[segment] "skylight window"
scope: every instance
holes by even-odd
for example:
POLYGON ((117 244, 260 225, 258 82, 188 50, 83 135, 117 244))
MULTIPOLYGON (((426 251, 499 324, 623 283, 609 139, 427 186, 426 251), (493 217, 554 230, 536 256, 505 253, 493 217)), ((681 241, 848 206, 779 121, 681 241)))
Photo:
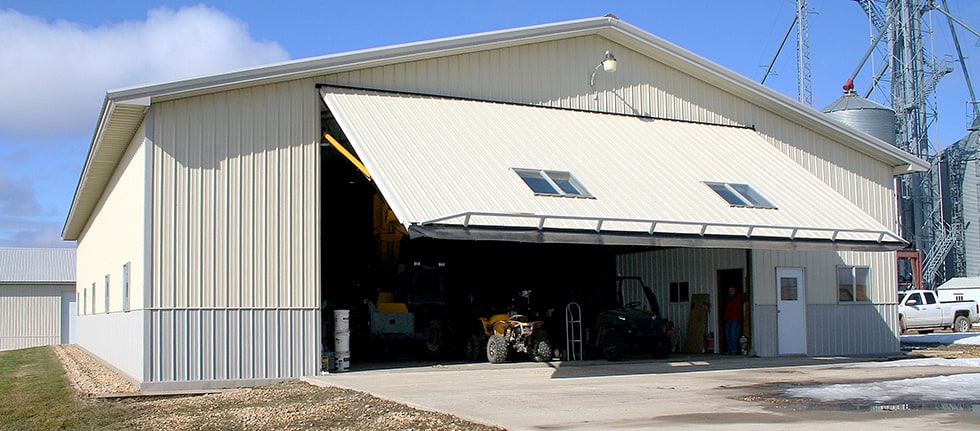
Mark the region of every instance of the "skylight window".
POLYGON ((514 168, 514 170, 536 195, 560 196, 571 197, 583 197, 590 198, 592 197, 581 183, 570 172, 533 169, 522 169, 514 168))
POLYGON ((747 184, 706 182, 705 184, 732 206, 741 207, 776 209, 774 205, 757 191, 747 184))

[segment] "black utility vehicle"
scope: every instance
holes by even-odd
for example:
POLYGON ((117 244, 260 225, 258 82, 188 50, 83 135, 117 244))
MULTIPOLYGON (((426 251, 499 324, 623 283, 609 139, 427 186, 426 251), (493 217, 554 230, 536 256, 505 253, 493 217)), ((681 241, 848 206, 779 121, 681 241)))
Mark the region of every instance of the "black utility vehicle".
POLYGON ((596 319, 596 335, 595 346, 599 348, 606 359, 612 361, 621 360, 627 352, 634 351, 640 352, 645 351, 650 353, 652 357, 660 359, 668 357, 671 349, 669 322, 661 316, 659 301, 650 288, 638 277, 616 277, 614 307, 599 313, 596 319), (641 291, 647 303, 645 308, 641 301, 636 300, 624 303, 624 292, 636 292, 641 291))

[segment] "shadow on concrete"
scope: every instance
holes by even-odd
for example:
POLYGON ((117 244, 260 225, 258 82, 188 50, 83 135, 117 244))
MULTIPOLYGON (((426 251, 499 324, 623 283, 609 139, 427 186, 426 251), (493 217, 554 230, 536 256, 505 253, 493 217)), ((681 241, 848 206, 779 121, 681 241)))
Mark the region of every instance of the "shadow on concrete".
POLYGON ((896 357, 879 355, 870 356, 824 357, 790 356, 784 357, 751 357, 710 354, 676 354, 666 359, 652 359, 641 357, 628 357, 624 360, 613 362, 602 359, 574 361, 526 362, 510 362, 499 364, 492 364, 484 362, 439 362, 415 361, 383 362, 379 361, 362 363, 352 360, 350 367, 344 374, 372 371, 383 371, 394 373, 451 371, 456 372, 498 370, 534 369, 541 371, 550 367, 552 379, 567 379, 592 377, 665 374, 689 373, 694 372, 826 365, 830 364, 888 360, 896 357))
POLYGON ((638 359, 616 362, 609 362, 605 360, 561 362, 556 367, 552 378, 570 378, 654 374, 670 374, 712 371, 820 365, 866 361, 885 360, 885 356, 851 357, 809 357, 801 356, 769 358, 719 355, 711 354, 680 354, 664 359, 638 359))

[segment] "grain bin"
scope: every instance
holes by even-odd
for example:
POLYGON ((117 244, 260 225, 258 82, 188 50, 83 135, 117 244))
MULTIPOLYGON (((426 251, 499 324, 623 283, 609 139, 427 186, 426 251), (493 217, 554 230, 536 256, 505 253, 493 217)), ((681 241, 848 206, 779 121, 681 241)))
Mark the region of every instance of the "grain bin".
POLYGON ((848 126, 876 137, 894 146, 896 139, 896 120, 895 111, 885 106, 857 95, 853 90, 847 90, 840 98, 826 107, 822 111, 835 120, 848 126))

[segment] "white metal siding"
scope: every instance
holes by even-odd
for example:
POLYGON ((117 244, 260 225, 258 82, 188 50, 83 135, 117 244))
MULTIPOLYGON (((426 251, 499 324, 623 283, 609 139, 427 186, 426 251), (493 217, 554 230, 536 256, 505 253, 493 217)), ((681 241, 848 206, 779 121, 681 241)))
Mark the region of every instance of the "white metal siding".
POLYGON ((148 311, 144 310, 136 310, 126 313, 117 312, 106 314, 91 314, 78 316, 76 335, 77 344, 94 354, 135 383, 143 381, 146 371, 144 357, 144 349, 146 341, 145 332, 145 317, 148 311))
POLYGON ((895 353, 900 352, 900 341, 897 331, 897 304, 867 304, 807 305, 807 353, 812 356, 872 354, 895 353))
POLYGON ((94 291, 87 292, 88 298, 97 298, 94 310, 91 306, 84 308, 88 314, 106 312, 105 295, 105 276, 109 276, 110 285, 109 312, 121 312, 123 308, 121 283, 124 265, 130 262, 130 309, 142 308, 144 259, 145 250, 144 231, 146 227, 145 214, 146 156, 145 129, 141 127, 120 161, 87 225, 78 238, 77 247, 77 270, 78 298, 82 298, 82 289, 95 285, 94 291))
POLYGON ((763 250, 752 250, 752 274, 756 314, 753 318, 753 329, 760 355, 775 355, 778 351, 775 344, 777 337, 775 267, 804 267, 807 309, 807 351, 809 355, 875 353, 893 352, 897 350, 897 314, 895 290, 897 285, 897 266, 894 252, 794 252, 763 250), (838 303, 836 268, 841 265, 852 266, 868 266, 871 271, 870 291, 871 303, 838 303), (767 340, 774 344, 759 344, 767 340), (836 319, 831 323, 825 319, 836 319))
POLYGON ((323 76, 317 82, 401 91, 620 113, 633 113, 675 119, 754 126, 770 143, 888 228, 896 230, 894 182, 892 168, 829 137, 819 135, 805 125, 788 120, 778 112, 756 105, 682 71, 599 36, 593 35, 441 58, 418 61, 323 76), (615 73, 598 72, 595 79, 596 94, 588 86, 590 74, 607 49, 617 55, 619 68, 615 73))
POLYGON ((323 77, 320 82, 411 92, 609 112, 634 113, 626 103, 637 109, 635 113, 660 117, 719 123, 736 124, 720 114, 726 108, 735 108, 735 97, 727 93, 706 91, 704 82, 655 60, 599 36, 587 36, 574 38, 365 69, 323 77), (590 75, 606 49, 617 55, 619 68, 616 73, 598 72, 594 81, 596 92, 589 87, 590 75), (676 97, 687 92, 689 97, 676 97))
POLYGON ((185 309, 181 310, 151 310, 149 323, 153 337, 152 355, 150 359, 151 374, 140 386, 145 390, 166 390, 205 386, 230 386, 240 382, 290 379, 319 373, 319 361, 318 330, 319 310, 278 309, 185 309))
POLYGON ((317 308, 317 250, 318 152, 316 98, 311 81, 297 81, 155 104, 154 205, 154 274, 153 307, 169 309, 202 308, 317 308))
POLYGON ((79 345, 107 362, 130 379, 138 381, 144 373, 142 354, 145 340, 142 322, 145 288, 144 272, 146 245, 147 159, 149 155, 146 127, 144 123, 131 138, 128 147, 120 149, 121 157, 87 223, 78 235, 77 250, 77 297, 84 303, 78 309, 80 314, 76 320, 76 340, 79 345), (130 284, 130 312, 123 312, 121 281, 123 277, 123 266, 129 262, 130 284), (110 283, 108 309, 106 302, 106 276, 110 283))
POLYGON ((875 353, 898 351, 896 298, 890 289, 897 281, 894 252, 801 252, 752 250, 750 269, 745 250, 673 249, 623 255, 618 258, 617 271, 625 275, 640 275, 653 288, 661 302, 665 316, 679 326, 684 337, 688 336, 686 325, 690 311, 690 303, 669 303, 669 282, 689 281, 690 294, 703 293, 711 296, 708 331, 718 327, 716 312, 720 305, 716 293, 716 271, 724 269, 744 268, 750 284, 753 347, 759 356, 773 356, 778 354, 777 338, 775 267, 795 267, 804 268, 807 297, 807 353, 813 355, 875 353), (861 304, 837 304, 836 269, 838 265, 867 265, 871 267, 871 286, 873 302, 861 304))
POLYGON ((74 285, 26 285, 0 284, 0 350, 8 350, 61 343, 61 296, 63 292, 72 290, 74 285))
POLYGON ((768 283, 771 288, 757 292, 755 299, 761 304, 776 305, 775 267, 798 267, 805 268, 807 304, 831 305, 838 303, 836 272, 837 266, 867 266, 871 269, 869 297, 874 304, 894 304, 897 300, 895 293, 897 282, 897 266, 894 252, 795 252, 764 250, 753 250, 753 278, 756 283, 768 283))
POLYGON ((298 377, 319 371, 319 175, 318 102, 313 81, 307 80, 248 88, 154 104, 153 296, 148 325, 147 373, 141 386, 146 391, 235 384, 298 377))

